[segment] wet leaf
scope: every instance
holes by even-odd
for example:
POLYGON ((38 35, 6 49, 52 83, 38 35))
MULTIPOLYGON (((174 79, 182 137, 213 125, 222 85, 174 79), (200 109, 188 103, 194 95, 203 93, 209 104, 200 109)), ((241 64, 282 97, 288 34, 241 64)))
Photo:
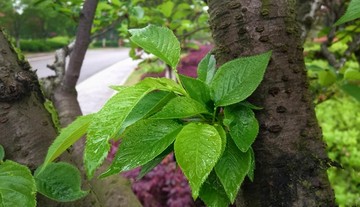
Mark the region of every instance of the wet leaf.
POLYGON ((262 80, 269 61, 271 56, 271 52, 267 52, 259 55, 239 58, 231 61, 224 64, 219 68, 212 81, 210 86, 211 90, 211 95, 214 101, 216 106, 225 106, 237 103, 244 100, 253 93, 258 86, 262 80))
POLYGON ((160 164, 163 159, 173 151, 173 146, 171 145, 159 155, 155 158, 142 166, 139 175, 137 176, 137 180, 141 179, 144 176, 159 164, 160 164))
POLYGON ((172 93, 165 91, 154 91, 144 96, 134 108, 126 118, 121 129, 118 134, 121 134, 125 129, 127 127, 142 119, 143 118, 145 118, 158 111, 170 100, 177 96, 173 93, 172 93))
POLYGON ((189 181, 190 186, 192 190, 192 195, 195 200, 198 197, 201 186, 208 176, 212 170, 220 156, 221 152, 221 138, 219 134, 216 129, 212 126, 207 124, 195 123, 190 123, 183 128, 176 138, 174 148, 176 159, 178 163, 185 175, 189 181))
POLYGON ((246 152, 255 140, 259 131, 259 125, 254 113, 251 109, 242 105, 238 105, 236 106, 231 106, 225 107, 224 112, 225 115, 224 124, 229 127, 230 134, 236 145, 241 151, 246 152))
POLYGON ((201 198, 208 207, 228 207, 230 203, 230 202, 222 185, 215 173, 215 171, 211 172, 209 176, 201 188, 199 197, 201 198))
POLYGON ((84 157, 85 167, 86 172, 89 178, 93 177, 94 172, 101 164, 106 157, 110 149, 109 140, 115 137, 122 127, 127 117, 143 97, 154 89, 138 84, 131 87, 126 88, 113 96, 114 97, 110 98, 100 111, 94 115, 93 119, 88 129, 87 141, 86 141, 84 157))
POLYGON ((204 104, 208 109, 213 110, 214 106, 210 96, 210 90, 208 86, 203 82, 199 80, 189 77, 182 75, 180 75, 180 79, 185 89, 190 96, 190 97, 199 102, 204 104))
POLYGON ((200 62, 198 66, 197 72, 198 74, 198 79, 202 81, 207 84, 210 84, 216 72, 216 63, 215 56, 210 53, 212 52, 209 52, 200 62))
POLYGON ((67 149, 82 137, 86 132, 90 123, 93 118, 94 114, 79 117, 65 128, 61 130, 61 132, 49 148, 43 165, 45 166, 47 165, 62 154, 67 149))
POLYGON ((7 160, 7 161, 0 163, 0 206, 9 207, 21 206, 32 207, 36 207, 36 187, 34 179, 29 169, 25 166, 19 164, 15 162, 7 160))
POLYGON ((221 182, 232 204, 235 200, 236 196, 245 177, 248 173, 251 165, 251 154, 249 151, 244 153, 240 151, 232 140, 228 138, 227 145, 225 151, 222 156, 219 160, 215 167, 215 171, 221 182))
POLYGON ((209 113, 207 109, 206 109, 204 105, 198 102, 193 99, 186 97, 176 97, 168 102, 168 104, 164 106, 162 110, 150 118, 157 119, 176 119, 192 117, 203 113, 209 113))
POLYGON ((160 27, 152 25, 148 25, 147 27, 139 29, 131 29, 128 31, 132 34, 131 41, 135 43, 141 47, 145 50, 155 55, 165 62, 173 68, 175 69, 180 59, 180 44, 176 37, 170 29, 164 27, 160 27))
POLYGON ((142 81, 141 82, 142 85, 146 85, 146 86, 154 88, 158 90, 173 92, 183 95, 187 94, 186 93, 186 92, 182 87, 182 86, 177 83, 173 80, 165 78, 147 78, 142 81))
POLYGON ((60 202, 68 202, 77 200, 86 196, 89 193, 86 191, 81 191, 81 180, 80 171, 75 167, 67 163, 61 162, 56 163, 51 163, 42 169, 41 167, 36 171, 34 175, 38 192, 39 192, 47 197, 60 202))
POLYGON ((123 136, 122 142, 109 169, 101 176, 104 177, 117 173, 124 171, 130 170, 137 167, 145 164, 154 159, 170 146, 174 142, 176 135, 181 131, 182 125, 175 121, 171 120, 157 120, 149 119, 137 122, 126 130, 123 136))
POLYGON ((253 182, 254 178, 254 172, 256 167, 255 162, 255 154, 251 146, 249 149, 251 156, 251 161, 250 168, 248 174, 249 179, 253 182))
POLYGON ((215 124, 214 126, 218 132, 221 138, 222 143, 221 146, 221 156, 224 151, 225 151, 227 139, 227 135, 225 130, 221 125, 215 124))

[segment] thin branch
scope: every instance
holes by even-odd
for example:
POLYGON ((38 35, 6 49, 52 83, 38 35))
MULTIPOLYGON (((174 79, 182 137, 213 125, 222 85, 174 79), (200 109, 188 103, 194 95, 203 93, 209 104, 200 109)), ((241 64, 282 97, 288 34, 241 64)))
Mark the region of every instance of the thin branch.
POLYGON ((70 90, 74 90, 79 77, 83 61, 90 41, 92 23, 94 18, 96 9, 99 0, 92 0, 90 1, 88 0, 84 3, 82 12, 80 14, 80 18, 77 35, 76 36, 76 43, 74 46, 74 53, 72 53, 67 71, 63 80, 61 84, 65 88, 70 90))
POLYGON ((179 38, 184 39, 202 30, 208 29, 210 27, 201 27, 197 28, 194 30, 190 32, 180 35, 179 38))
POLYGON ((125 16, 121 16, 115 20, 110 24, 104 28, 102 30, 97 32, 92 35, 91 34, 91 39, 94 39, 106 33, 112 29, 118 24, 124 20, 129 18, 128 17, 127 15, 123 15, 125 16))

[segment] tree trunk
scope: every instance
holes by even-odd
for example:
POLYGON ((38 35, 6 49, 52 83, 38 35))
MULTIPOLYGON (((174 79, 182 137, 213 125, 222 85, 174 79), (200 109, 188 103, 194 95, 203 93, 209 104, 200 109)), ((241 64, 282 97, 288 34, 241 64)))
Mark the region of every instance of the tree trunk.
POLYGON ((308 84, 305 69, 300 31, 296 19, 296 0, 288 0, 270 1, 266 0, 209 0, 210 25, 216 47, 214 52, 217 60, 220 65, 232 59, 242 56, 252 55, 272 50, 272 57, 263 81, 249 101, 264 108, 256 114, 260 124, 260 130, 259 135, 254 145, 256 160, 255 178, 253 183, 245 182, 242 194, 238 196, 237 202, 238 206, 335 206, 333 193, 328 180, 326 172, 328 160, 320 129, 317 123, 311 98, 308 89, 308 84))
POLYGON ((28 166, 31 170, 35 170, 42 162, 47 152, 47 147, 52 143, 52 138, 56 136, 56 132, 50 115, 43 105, 45 100, 40 89, 35 72, 30 70, 29 64, 23 60, 19 60, 16 51, 10 45, 2 30, 0 30, 0 133, 0 144, 4 146, 6 154, 6 159, 14 160, 20 163, 28 166))
POLYGON ((76 36, 76 41, 73 50, 71 54, 69 64, 65 76, 61 81, 60 85, 56 88, 53 99, 56 107, 59 112, 60 121, 62 126, 66 126, 72 122, 76 117, 82 114, 79 104, 77 100, 77 93, 75 87, 79 77, 83 61, 89 44, 90 44, 91 38, 90 40, 92 24, 94 18, 98 0, 86 0, 84 3, 83 8, 80 14, 80 17, 78 29, 76 36))

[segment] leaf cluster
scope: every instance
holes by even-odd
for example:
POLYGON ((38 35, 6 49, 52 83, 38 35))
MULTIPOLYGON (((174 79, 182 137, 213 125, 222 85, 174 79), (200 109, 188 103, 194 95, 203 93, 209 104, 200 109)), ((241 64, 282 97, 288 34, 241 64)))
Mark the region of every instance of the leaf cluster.
POLYGON ((147 78, 135 85, 127 87, 116 86, 117 93, 97 113, 79 118, 73 123, 63 130, 50 148, 44 164, 46 166, 86 133, 87 137, 84 155, 85 170, 89 178, 93 177, 96 169, 102 164, 110 149, 110 140, 122 139, 119 149, 108 170, 102 173, 100 177, 105 177, 142 166, 142 170, 140 174, 144 175, 157 165, 168 154, 174 150, 177 163, 183 171, 189 182, 194 200, 199 196, 208 206, 226 206, 234 201, 238 191, 246 176, 252 180, 255 166, 254 155, 251 145, 254 141, 258 133, 259 125, 252 110, 257 108, 244 100, 251 95, 263 79, 264 73, 272 53, 268 52, 259 55, 240 58, 229 62, 216 69, 216 61, 213 55, 209 53, 198 65, 198 78, 194 79, 186 76, 180 76, 176 70, 180 57, 180 43, 172 32, 167 28, 150 25, 144 28, 129 30, 132 35, 131 40, 148 52, 154 54, 172 68, 175 72, 177 81, 163 78, 147 78))
POLYGON ((19 206, 36 207, 36 193, 38 192, 53 200, 61 202, 67 202, 77 200, 87 195, 89 193, 80 189, 81 183, 81 178, 79 170, 70 164, 62 162, 56 163, 50 163, 45 169, 40 166, 33 176, 28 167, 10 160, 3 161, 5 157, 5 149, 0 145, 0 207, 15 206, 19 206))

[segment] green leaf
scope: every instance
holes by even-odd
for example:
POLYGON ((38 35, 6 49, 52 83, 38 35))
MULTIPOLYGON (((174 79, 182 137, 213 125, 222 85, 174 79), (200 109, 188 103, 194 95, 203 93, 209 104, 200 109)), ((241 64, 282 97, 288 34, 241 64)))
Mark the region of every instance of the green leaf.
POLYGON ((198 79, 206 83, 206 84, 210 84, 216 72, 216 61, 214 55, 210 54, 212 53, 210 51, 200 62, 198 66, 197 72, 198 74, 198 79))
POLYGON ((130 87, 129 86, 117 85, 112 85, 108 87, 110 88, 118 92, 119 92, 125 89, 126 88, 130 87))
POLYGON ((360 18, 360 0, 351 0, 348 7, 346 12, 345 13, 335 24, 335 26, 337 26, 339 25, 355 19, 360 18))
POLYGON ((228 126, 231 136, 235 143, 242 152, 246 152, 250 147, 255 140, 259 131, 259 125, 254 113, 251 109, 242 105, 238 105, 236 106, 229 106, 224 108, 224 113, 225 117, 224 121, 224 125, 228 126))
POLYGON ((96 168, 100 166, 103 161, 106 157, 110 148, 109 140, 115 136, 120 130, 123 126, 124 122, 133 109, 146 94, 153 90, 153 89, 143 85, 140 83, 134 86, 126 88, 118 93, 108 100, 101 110, 96 114, 95 114, 91 123, 89 126, 84 156, 85 168, 88 177, 92 177, 96 168))
POLYGON ((267 52, 262 54, 254 56, 246 57, 239 58, 226 63, 220 67, 215 75, 213 80, 210 86, 211 90, 211 94, 216 106, 225 106, 233 104, 242 101, 252 94, 258 86, 262 80, 267 66, 271 56, 271 52, 267 52))
POLYGON ((81 178, 79 170, 75 167, 67 163, 61 162, 56 163, 51 163, 44 168, 41 167, 36 170, 34 175, 38 192, 39 192, 49 198, 61 202, 68 202, 77 200, 86 196, 89 193, 81 190, 81 178))
POLYGON ((221 156, 225 150, 226 146, 227 139, 227 135, 225 130, 221 125, 215 124, 214 126, 218 132, 221 138, 222 143, 221 148, 221 156))
POLYGON ((226 149, 222 156, 219 160, 215 167, 215 171, 221 182, 232 204, 234 202, 239 189, 245 177, 248 173, 251 165, 251 154, 249 151, 245 153, 241 152, 234 143, 231 139, 228 139, 226 149))
POLYGON ((0 162, 2 162, 4 160, 5 156, 5 151, 2 145, 0 145, 0 162))
POLYGON ((255 154, 251 146, 249 149, 251 160, 249 171, 247 175, 248 175, 249 179, 253 182, 254 178, 254 172, 256 167, 255 160, 255 154))
POLYGON ((201 198, 208 207, 228 207, 230 203, 230 202, 222 185, 215 173, 213 170, 201 188, 199 197, 201 198))
POLYGON ((335 71, 331 69, 325 69, 325 70, 318 72, 317 73, 318 77, 318 81, 320 85, 325 86, 329 86, 336 82, 337 76, 335 71))
POLYGON ((137 180, 141 179, 144 176, 159 164, 160 164, 163 159, 173 151, 173 146, 171 145, 159 155, 155 158, 147 163, 141 167, 141 170, 138 176, 137 175, 137 180))
POLYGON ((360 72, 359 70, 351 69, 352 68, 346 70, 344 75, 344 79, 349 80, 360 80, 360 72))
POLYGON ((146 86, 151 87, 158 90, 174 92, 182 95, 186 95, 187 93, 182 87, 182 86, 177 83, 173 80, 165 78, 146 78, 140 82, 142 83, 141 84, 146 86))
POLYGON ((150 93, 145 95, 134 108, 127 117, 123 124, 122 128, 119 132, 118 134, 121 134, 125 129, 127 127, 133 124, 139 120, 147 117, 155 112, 159 111, 168 101, 177 96, 173 93, 171 93, 164 91, 154 91, 150 93))
POLYGON ((117 173, 124 171, 130 170, 139 166, 143 165, 147 163, 159 155, 173 143, 177 134, 178 134, 182 127, 182 125, 175 121, 171 120, 155 120, 150 119, 137 122, 126 130, 123 136, 122 142, 109 169, 101 176, 104 177, 117 173))
POLYGON ((353 97, 358 101, 360 102, 360 86, 355 85, 351 84, 345 84, 341 86, 341 89, 345 91, 348 94, 353 97))
POLYGON ((164 16, 168 18, 169 17, 171 16, 173 9, 175 5, 172 1, 167 1, 161 4, 157 7, 164 16))
POLYGON ((240 104, 253 110, 261 110, 264 108, 262 107, 256 106, 251 103, 247 101, 243 101, 238 104, 240 104))
POLYGON ((195 200, 198 197, 201 186, 208 176, 212 170, 220 156, 221 152, 221 138, 219 134, 216 129, 212 126, 207 124, 197 123, 190 123, 183 128, 176 138, 174 148, 176 159, 178 163, 185 175, 189 181, 190 186, 192 190, 192 195, 195 200))
POLYGON ((199 80, 189 77, 183 75, 179 75, 180 79, 185 89, 190 96, 190 97, 199 102, 202 103, 207 106, 208 109, 213 110, 213 103, 210 96, 210 90, 208 86, 203 82, 199 80))
POLYGON ((85 134, 88 127, 90 123, 93 118, 94 114, 79 117, 65 128, 61 130, 61 132, 49 148, 43 165, 45 166, 47 165, 62 154, 65 151, 85 134))
POLYGON ((145 50, 155 55, 172 67, 175 70, 180 58, 180 44, 173 32, 167 28, 163 27, 160 27, 152 25, 148 25, 147 27, 140 29, 131 29, 128 31, 132 34, 131 41, 132 41, 141 47, 145 50))
POLYGON ((25 166, 24 166, 12 161, 8 160, 7 161, 0 163, 0 196, 1 194, 0 205, 7 207, 14 207, 18 206, 35 207, 36 205, 36 187, 34 179, 29 169, 25 166))
POLYGON ((209 113, 205 106, 198 102, 193 99, 186 97, 176 97, 168 102, 168 104, 164 106, 162 110, 150 118, 157 119, 176 119, 192 117, 204 113, 209 113))
POLYGON ((144 19, 144 13, 145 15, 144 9, 140 6, 133 6, 135 7, 131 7, 130 12, 132 16, 133 16, 138 20, 142 19, 143 17, 144 19))

